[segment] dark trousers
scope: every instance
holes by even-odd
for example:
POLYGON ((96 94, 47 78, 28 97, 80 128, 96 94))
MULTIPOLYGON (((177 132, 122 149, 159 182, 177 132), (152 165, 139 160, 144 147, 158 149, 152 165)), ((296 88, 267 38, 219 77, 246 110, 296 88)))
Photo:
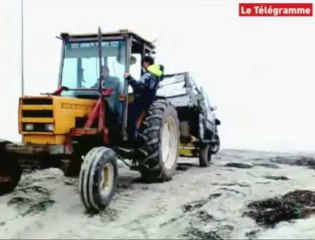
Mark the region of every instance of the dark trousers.
POLYGON ((128 107, 128 117, 127 132, 130 140, 132 141, 136 141, 137 135, 137 121, 143 111, 145 111, 147 107, 147 105, 145 101, 145 98, 135 98, 134 102, 130 103, 128 107))

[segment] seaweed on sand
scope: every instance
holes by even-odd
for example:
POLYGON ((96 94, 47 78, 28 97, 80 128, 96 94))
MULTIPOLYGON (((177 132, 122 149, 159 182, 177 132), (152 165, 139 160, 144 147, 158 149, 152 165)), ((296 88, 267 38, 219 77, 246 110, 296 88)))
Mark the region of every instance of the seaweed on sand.
POLYGON ((296 190, 288 193, 280 197, 269 198, 264 200, 255 201, 248 204, 249 210, 244 213, 244 216, 248 216, 254 219, 257 223, 257 224, 266 226, 273 227, 278 223, 284 221, 289 221, 295 219, 299 219, 307 217, 311 214, 315 212, 315 192, 307 190, 296 190))

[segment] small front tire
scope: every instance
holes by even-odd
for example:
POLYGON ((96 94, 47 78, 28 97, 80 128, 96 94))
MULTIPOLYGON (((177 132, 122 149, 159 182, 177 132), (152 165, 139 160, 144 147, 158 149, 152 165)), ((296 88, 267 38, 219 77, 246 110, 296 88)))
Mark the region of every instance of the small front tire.
POLYGON ((106 208, 110 203, 117 189, 118 175, 117 157, 115 153, 112 149, 105 147, 96 147, 89 151, 85 157, 81 169, 79 179, 79 185, 81 200, 84 205, 88 211, 98 212, 106 208))

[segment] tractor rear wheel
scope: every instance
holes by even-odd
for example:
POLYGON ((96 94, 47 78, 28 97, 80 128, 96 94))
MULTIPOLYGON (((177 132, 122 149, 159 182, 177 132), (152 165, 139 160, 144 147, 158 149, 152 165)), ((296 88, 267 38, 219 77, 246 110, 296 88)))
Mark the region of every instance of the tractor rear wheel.
POLYGON ((139 130, 140 147, 139 152, 145 157, 142 157, 140 171, 143 180, 147 182, 158 181, 166 181, 171 180, 176 171, 178 156, 179 158, 179 122, 176 109, 167 101, 163 99, 158 99, 151 105, 143 122, 139 130))
POLYGON ((97 212, 104 209, 108 206, 116 191, 118 179, 118 174, 117 157, 115 153, 112 149, 105 147, 96 147, 89 151, 85 157, 81 169, 79 179, 79 184, 80 194, 81 200, 88 211, 97 212))
POLYGON ((4 141, 6 142, 0 140, 0 195, 1 195, 13 192, 13 191, 17 186, 21 178, 22 173, 22 169, 17 160, 17 159, 10 155, 5 152, 5 145, 9 143, 9 142, 4 141))

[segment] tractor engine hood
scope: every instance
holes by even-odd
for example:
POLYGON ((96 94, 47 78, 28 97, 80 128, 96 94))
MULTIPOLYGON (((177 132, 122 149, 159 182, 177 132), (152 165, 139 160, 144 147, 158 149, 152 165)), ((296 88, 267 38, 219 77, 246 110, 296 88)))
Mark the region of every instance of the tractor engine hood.
POLYGON ((83 127, 84 121, 92 110, 96 102, 95 100, 71 98, 72 97, 50 96, 44 97, 21 97, 19 103, 19 133, 23 135, 23 142, 38 144, 62 144, 65 140, 65 136, 69 133, 70 129, 77 127, 83 127))

